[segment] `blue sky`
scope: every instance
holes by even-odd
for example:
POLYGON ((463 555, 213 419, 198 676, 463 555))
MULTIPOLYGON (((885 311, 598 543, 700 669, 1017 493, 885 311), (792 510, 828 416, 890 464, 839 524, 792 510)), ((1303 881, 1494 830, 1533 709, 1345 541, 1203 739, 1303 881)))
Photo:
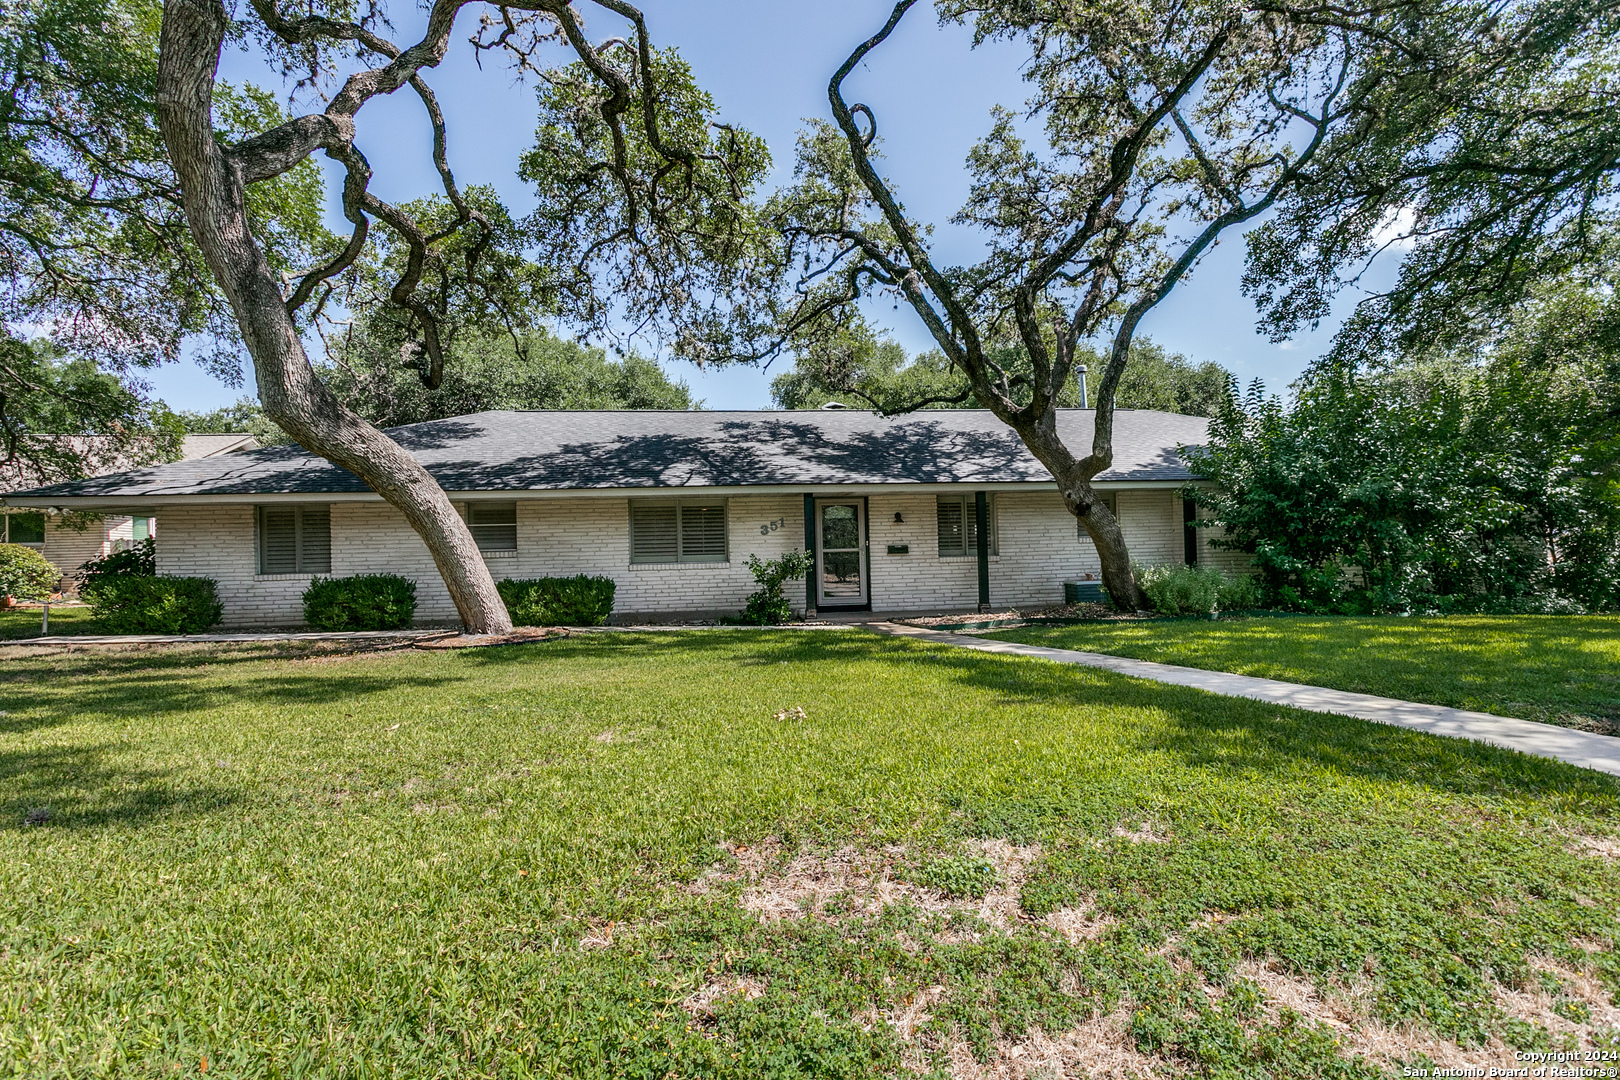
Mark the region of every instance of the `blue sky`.
MULTIPOLYGON (((992 105, 1020 106, 1027 92, 1020 75, 1021 52, 1008 42, 972 48, 969 30, 940 26, 922 4, 848 82, 850 97, 874 108, 887 155, 886 173, 916 216, 937 223, 937 253, 947 262, 973 260, 980 239, 946 223, 966 194, 965 154, 988 127, 992 105)), ((789 176, 795 134, 806 117, 828 118, 826 81, 854 46, 880 28, 890 8, 883 0, 823 0, 815 4, 777 0, 649 0, 643 6, 656 44, 677 46, 719 105, 723 118, 765 136, 775 158, 777 181, 789 176)), ((1243 383, 1261 377, 1274 391, 1284 388, 1331 338, 1332 324, 1280 346, 1254 333, 1254 307, 1239 291, 1244 245, 1236 234, 1216 249, 1143 324, 1140 332, 1196 360, 1213 359, 1235 372, 1243 383)), ((480 71, 465 40, 476 28, 476 11, 468 11, 456 28, 451 54, 428 78, 441 99, 449 130, 451 164, 461 185, 493 184, 517 214, 533 202, 515 175, 516 160, 532 141, 535 108, 533 87, 521 85, 490 55, 480 71)), ((404 93, 368 104, 359 117, 359 143, 374 165, 373 191, 392 201, 414 198, 437 188, 428 152, 429 132, 414 95, 404 93)), ((769 406, 768 380, 787 360, 767 372, 745 367, 702 371, 682 361, 666 361, 667 371, 689 383, 710 408, 756 408, 769 406)), ((153 372, 148 381, 175 408, 204 409, 230 403, 242 393, 186 363, 153 372)), ((914 315, 882 306, 872 312, 912 352, 931 346, 914 315)), ((222 75, 273 86, 270 76, 243 53, 226 53, 222 75)), ((582 4, 596 37, 613 29, 608 19, 582 4)))

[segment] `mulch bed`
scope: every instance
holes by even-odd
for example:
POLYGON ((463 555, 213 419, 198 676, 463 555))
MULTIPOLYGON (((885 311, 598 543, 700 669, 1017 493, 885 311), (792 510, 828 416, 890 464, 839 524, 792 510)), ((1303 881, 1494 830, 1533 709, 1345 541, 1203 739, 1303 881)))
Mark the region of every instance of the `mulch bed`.
POLYGON ((905 625, 942 629, 968 625, 987 628, 985 624, 1006 624, 1008 628, 1034 620, 1097 621, 1139 621, 1153 616, 1146 614, 1120 612, 1110 605, 1099 603, 1078 603, 1027 610, 1014 609, 998 612, 958 614, 895 620, 905 625))
POLYGON ((435 650, 474 648, 531 643, 570 635, 569 629, 558 627, 520 627, 505 635, 480 635, 454 634, 443 637, 410 640, 406 647, 414 649, 435 650))

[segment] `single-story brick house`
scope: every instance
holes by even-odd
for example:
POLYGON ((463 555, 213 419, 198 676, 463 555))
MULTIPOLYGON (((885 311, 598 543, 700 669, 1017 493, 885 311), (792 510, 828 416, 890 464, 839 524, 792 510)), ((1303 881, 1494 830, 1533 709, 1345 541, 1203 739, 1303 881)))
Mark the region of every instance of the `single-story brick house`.
MULTIPOLYGON (((978 605, 1061 604, 1065 581, 1100 579, 1095 547, 1063 505, 1050 476, 1009 429, 984 410, 931 410, 888 419, 862 410, 826 409, 813 411, 493 411, 394 428, 388 432, 427 467, 463 512, 496 579, 596 573, 617 581, 616 617, 673 619, 735 613, 755 586, 744 562, 751 553, 768 559, 799 547, 815 551, 817 570, 793 596, 796 607, 873 611, 972 610, 978 605), (988 525, 981 545, 977 525, 981 499, 988 525)), ((400 573, 418 581, 419 621, 454 621, 454 609, 425 546, 397 512, 350 473, 297 447, 273 447, 9 493, 5 505, 156 517, 159 572, 218 580, 227 626, 282 625, 301 622, 301 596, 312 574, 400 573)), ((1179 493, 1194 478, 1177 452, 1206 438, 1205 419, 1155 411, 1117 412, 1115 465, 1096 482, 1113 502, 1134 557, 1143 562, 1197 562, 1236 568, 1246 559, 1210 549, 1210 530, 1189 527, 1195 509, 1179 493)), ((1065 410, 1059 431, 1074 448, 1090 445, 1093 412, 1065 410)))
MULTIPOLYGON (((56 513, 19 507, 0 514, 0 543, 13 543, 39 550, 47 560, 63 571, 69 586, 76 580, 78 569, 86 562, 142 541, 156 533, 156 522, 153 514, 137 512, 108 513, 81 529, 70 527, 56 513)), ((253 435, 241 433, 204 433, 184 435, 180 460, 194 460, 258 448, 259 444, 253 435)), ((19 487, 38 482, 38 476, 26 478, 0 472, 0 484, 6 487, 19 487)))

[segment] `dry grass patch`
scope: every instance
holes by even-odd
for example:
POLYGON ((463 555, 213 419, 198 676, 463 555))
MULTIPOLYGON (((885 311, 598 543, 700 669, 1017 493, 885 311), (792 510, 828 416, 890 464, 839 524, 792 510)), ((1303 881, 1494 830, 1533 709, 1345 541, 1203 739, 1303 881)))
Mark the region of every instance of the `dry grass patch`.
MULTIPOLYGON (((1438 1067, 1500 1066, 1513 1061, 1513 1049, 1495 1036, 1481 1046, 1465 1048, 1412 1024, 1389 1026, 1371 1015, 1375 992, 1369 980, 1333 984, 1325 994, 1312 981, 1282 972, 1270 963, 1251 959, 1238 967, 1235 977, 1253 982, 1264 995, 1266 1019, 1275 1023, 1282 1009, 1290 1010, 1309 1022, 1329 1028, 1339 1036, 1347 1056, 1360 1056, 1383 1066, 1395 1066, 1424 1054, 1438 1067)), ((1620 1009, 1614 1006, 1607 991, 1590 971, 1573 969, 1540 956, 1531 959, 1532 970, 1553 975, 1567 989, 1564 998, 1578 1000, 1589 1013, 1588 1019, 1578 1023, 1556 1009, 1561 999, 1535 983, 1521 989, 1492 985, 1493 1001, 1510 1017, 1540 1026, 1556 1039, 1572 1039, 1582 1049, 1596 1049, 1601 1035, 1620 1026, 1620 1009)), ((1217 997, 1222 992, 1206 987, 1206 991, 1217 997)))
POLYGON ((1575 854, 1582 857, 1603 859, 1611 861, 1620 860, 1620 838, 1577 833, 1573 835, 1574 845, 1571 850, 1575 854))
POLYGON ((1050 913, 1042 920, 1044 925, 1062 937, 1072 945, 1077 945, 1084 941, 1097 939, 1116 923, 1110 916, 1098 914, 1089 903, 1080 906, 1061 908, 1050 913))
MULTIPOLYGON (((983 859, 995 870, 996 882, 979 898, 953 898, 938 889, 908 881, 908 849, 898 845, 868 852, 851 846, 828 853, 804 852, 790 856, 774 837, 754 846, 726 845, 738 864, 733 872, 711 867, 690 888, 701 895, 726 882, 744 882, 740 905, 766 923, 787 919, 815 918, 833 922, 875 916, 887 907, 905 901, 925 914, 944 915, 971 914, 1002 933, 1029 919, 1020 908, 1019 895, 1032 863, 1042 855, 1040 845, 1017 846, 999 838, 974 842, 966 848, 972 856, 983 859)), ((977 938, 973 932, 952 932, 947 943, 977 938)))
POLYGON ((1166 843, 1170 840, 1169 835, 1152 821, 1143 821, 1135 829, 1127 829, 1123 824, 1117 825, 1111 830, 1111 835, 1124 839, 1132 843, 1142 843, 1159 844, 1166 843))
POLYGON ((1049 1033, 1033 1028, 1020 1040, 1000 1039, 993 1044, 994 1057, 987 1062, 978 1062, 965 1041, 953 1041, 946 1056, 952 1080, 1058 1080, 1070 1077, 1090 1077, 1099 1080, 1141 1080, 1173 1073, 1165 1059, 1138 1051, 1129 1033, 1131 1011, 1123 1006, 1109 1015, 1088 1020, 1065 1032, 1049 1033))
POLYGON ((766 990, 765 984, 759 980, 745 977, 733 977, 727 979, 712 981, 686 997, 680 1004, 681 1009, 695 1019, 701 1021, 713 1019, 718 1008, 729 999, 754 1000, 763 996, 766 990))

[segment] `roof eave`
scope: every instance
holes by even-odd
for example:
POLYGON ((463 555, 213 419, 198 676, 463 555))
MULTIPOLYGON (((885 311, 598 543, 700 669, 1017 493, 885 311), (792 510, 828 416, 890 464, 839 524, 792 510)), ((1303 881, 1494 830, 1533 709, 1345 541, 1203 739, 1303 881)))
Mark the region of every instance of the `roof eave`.
MULTIPOLYGON (((974 489, 1002 492, 1056 492, 1055 481, 962 481, 942 483, 827 483, 819 484, 598 487, 593 488, 445 490, 453 500, 493 499, 638 498, 665 496, 703 496, 862 495, 909 493, 927 494, 974 489)), ((25 491, 0 496, 0 506, 50 510, 134 513, 155 510, 165 506, 296 503, 373 503, 383 501, 375 492, 259 492, 195 494, 177 493, 111 493, 93 496, 33 495, 25 491)), ((1179 489, 1190 483, 1202 483, 1197 477, 1099 480, 1093 484, 1099 490, 1129 490, 1179 489)))

